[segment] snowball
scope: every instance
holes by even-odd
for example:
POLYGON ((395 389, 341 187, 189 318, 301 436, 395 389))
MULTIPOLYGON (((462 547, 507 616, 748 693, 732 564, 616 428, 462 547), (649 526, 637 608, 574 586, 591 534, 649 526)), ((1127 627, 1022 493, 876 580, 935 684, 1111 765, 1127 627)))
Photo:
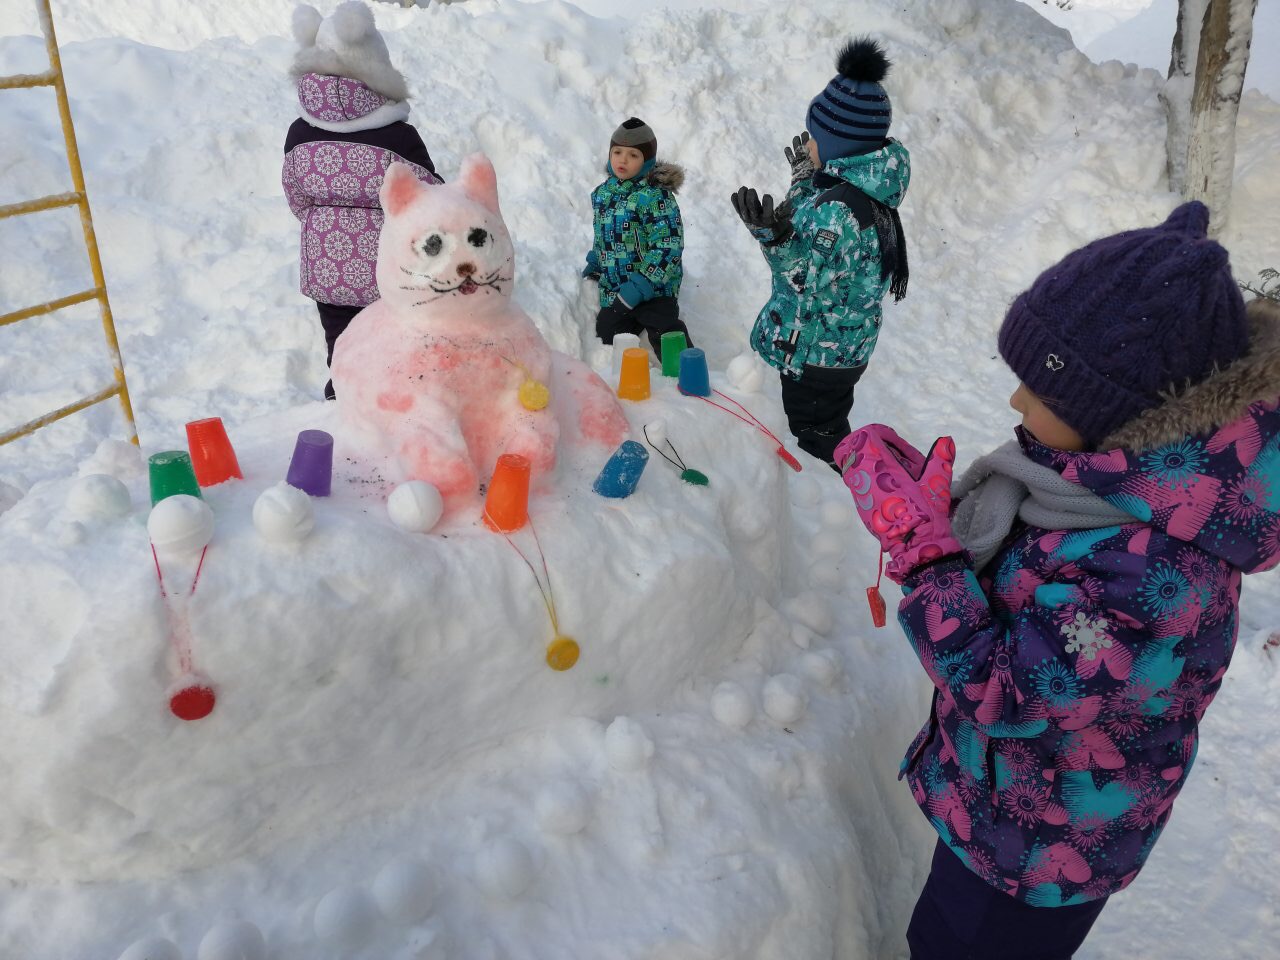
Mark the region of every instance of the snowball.
POLYGON ((372 885, 372 894, 379 909, 388 919, 405 924, 412 924, 422 920, 429 912, 438 892, 438 883, 434 873, 428 865, 416 858, 405 857, 392 860, 380 870, 372 885))
POLYGON ((1126 67, 1124 63, 1113 59, 1105 62, 1097 66, 1095 72, 1095 76, 1101 81, 1105 83, 1115 83, 1125 78, 1126 67))
POLYGON ((160 937, 150 937, 138 941, 131 945, 120 955, 119 960, 182 960, 182 954, 178 947, 170 940, 160 937))
POLYGON ((828 687, 834 684, 842 674, 842 665, 838 655, 834 650, 811 651, 803 655, 801 659, 801 666, 805 675, 819 684, 828 687))
POLYGON ((547 833, 566 836, 578 833, 585 828, 590 816, 590 804, 585 791, 574 782, 563 782, 545 787, 537 796, 535 802, 535 814, 539 827, 547 833))
POLYGON ((764 709, 766 714, 779 723, 790 723, 799 719, 803 714, 805 706, 805 696, 802 681, 793 675, 783 673, 769 678, 764 685, 763 692, 764 709))
POLYGON ((186 494, 177 494, 164 498, 152 508, 147 523, 148 534, 157 551, 175 555, 200 552, 212 538, 214 527, 214 517, 211 509, 202 499, 186 494))
POLYGON ((266 956, 265 940, 259 928, 251 922, 243 920, 228 920, 217 924, 210 929, 200 942, 197 954, 197 960, 265 960, 266 956))
POLYGON ((754 718, 755 706, 749 693, 738 683, 731 681, 724 681, 717 685, 712 695, 711 705, 712 713, 716 720, 725 726, 736 729, 744 728, 754 718))
POLYGON ((311 499, 304 491, 282 482, 262 492, 253 506, 253 522, 258 534, 265 540, 272 543, 296 543, 306 538, 314 529, 314 510, 311 499))
POLYGON ((754 542, 762 538, 770 529, 774 521, 772 516, 768 511, 761 509, 757 500, 738 492, 722 501, 722 510, 726 525, 734 535, 749 542, 754 542))
POLYGON ((807 591, 788 601, 783 608, 787 616, 805 626, 817 634, 825 636, 831 632, 834 626, 834 616, 830 606, 821 595, 813 591, 807 591))
POLYGON ((807 649, 811 646, 814 636, 811 630, 803 625, 798 623, 791 625, 790 634, 790 640, 797 646, 803 649, 807 649))
POLYGON ((667 425, 665 420, 658 419, 644 424, 643 429, 643 434, 651 445, 659 449, 663 449, 667 434, 667 425))
POLYGON ((838 590, 845 582, 844 574, 836 562, 829 560, 819 560, 811 565, 808 574, 808 582, 814 586, 822 589, 834 591, 838 590))
POLYGON ((73 520, 59 524, 56 528, 56 537, 59 544, 65 546, 75 546, 85 542, 88 535, 87 529, 83 523, 73 520))
POLYGON ((411 480, 400 485, 392 492, 387 502, 388 514, 397 527, 410 532, 425 533, 432 529, 440 519, 444 508, 442 497, 438 489, 431 483, 420 480, 411 480))
POLYGON ((814 507, 821 501, 822 491, 819 483, 815 477, 805 474, 793 476, 790 486, 790 499, 794 505, 804 508, 814 507))
POLYGON ((740 392, 750 393, 759 391, 764 384, 764 371, 762 363, 758 360, 753 352, 744 352, 731 361, 726 371, 726 375, 730 385, 740 392))
POLYGON ((976 21, 978 13, 976 0, 932 0, 929 6, 929 14, 936 23, 953 36, 963 32, 976 21))
POLYGON ((822 504, 819 515, 823 527, 833 531, 845 530, 851 526, 854 515, 854 507, 846 496, 838 500, 831 500, 822 504))
POLYGON ((80 478, 74 482, 68 496, 68 508, 78 519, 113 518, 125 516, 130 512, 132 504, 128 489, 119 479, 107 474, 97 473, 80 478))
POLYGON ((378 920, 373 902, 361 889, 349 887, 338 887, 326 894, 317 905, 313 917, 316 936, 323 940, 335 942, 345 947, 358 947, 368 941, 374 933, 378 920))
POLYGON ((534 871, 532 856, 524 845, 511 837, 501 837, 484 848, 477 857, 476 867, 477 879, 485 893, 492 897, 500 899, 515 899, 522 895, 532 883, 534 871))
POLYGON ((845 557, 847 546, 845 538, 839 534, 829 531, 823 531, 814 536, 810 543, 809 550, 814 557, 836 561, 845 557))
POLYGON ((644 767, 654 752, 654 744, 640 724, 626 717, 617 717, 608 727, 605 734, 605 750, 610 765, 615 771, 633 771, 644 767))

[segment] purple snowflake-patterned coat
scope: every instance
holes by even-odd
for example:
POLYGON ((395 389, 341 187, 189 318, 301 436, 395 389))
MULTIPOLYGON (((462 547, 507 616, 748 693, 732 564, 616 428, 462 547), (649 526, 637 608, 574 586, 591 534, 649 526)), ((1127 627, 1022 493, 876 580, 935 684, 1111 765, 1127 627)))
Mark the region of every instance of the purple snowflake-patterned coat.
POLYGON ((1234 649, 1241 575, 1274 567, 1280 555, 1280 320, 1255 323, 1253 353, 1221 374, 1123 429, 1115 448, 1074 454, 1049 448, 1020 432, 1025 453, 1143 521, 1095 530, 1059 531, 1017 526, 997 557, 976 576, 965 559, 947 559, 908 575, 898 618, 935 687, 931 717, 902 762, 915 799, 940 835, 967 866, 997 888, 1035 906, 1059 906, 1101 898, 1122 889, 1136 877, 1166 822, 1196 755, 1199 721, 1218 690, 1234 649))
POLYGON ((417 130, 402 119, 408 114, 406 105, 388 100, 358 81, 342 77, 307 74, 298 79, 299 102, 303 115, 291 125, 285 145, 282 184, 291 209, 301 222, 300 291, 317 302, 363 307, 379 299, 374 269, 383 214, 377 197, 388 165, 397 160, 408 163, 422 182, 441 183, 417 130))

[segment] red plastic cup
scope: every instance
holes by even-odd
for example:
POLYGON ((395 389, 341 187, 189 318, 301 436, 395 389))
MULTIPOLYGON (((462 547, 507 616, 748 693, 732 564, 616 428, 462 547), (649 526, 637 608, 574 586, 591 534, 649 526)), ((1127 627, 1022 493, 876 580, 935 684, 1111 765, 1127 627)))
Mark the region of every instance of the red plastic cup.
POLYGON ((528 518, 528 502, 531 466, 529 459, 519 454, 503 454, 498 459, 486 496, 483 519, 489 529, 505 533, 515 532, 524 526, 528 518))
POLYGON ((236 455, 220 417, 213 417, 187 423, 186 429, 191 460, 197 482, 202 487, 209 487, 231 479, 243 479, 236 455))

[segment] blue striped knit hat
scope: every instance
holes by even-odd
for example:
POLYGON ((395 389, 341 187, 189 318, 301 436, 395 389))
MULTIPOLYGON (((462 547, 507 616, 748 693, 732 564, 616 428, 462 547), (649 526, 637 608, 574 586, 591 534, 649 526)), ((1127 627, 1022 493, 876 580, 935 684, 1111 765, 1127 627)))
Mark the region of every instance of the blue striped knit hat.
POLYGON ((806 128, 817 145, 822 163, 842 157, 867 153, 879 148, 888 136, 892 117, 891 103, 881 84, 891 64, 878 42, 869 37, 860 37, 846 44, 837 58, 838 73, 820 94, 811 101, 806 118, 806 128))

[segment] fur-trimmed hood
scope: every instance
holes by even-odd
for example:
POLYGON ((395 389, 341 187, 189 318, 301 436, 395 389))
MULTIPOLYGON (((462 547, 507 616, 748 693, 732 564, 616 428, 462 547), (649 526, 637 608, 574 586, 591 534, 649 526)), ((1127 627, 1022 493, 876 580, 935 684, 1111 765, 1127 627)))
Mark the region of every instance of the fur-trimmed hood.
POLYGON ((1280 304, 1259 297, 1248 304, 1246 309, 1250 330, 1250 353, 1225 369, 1217 371, 1204 381, 1175 395, 1169 394, 1162 405, 1144 412, 1106 438, 1100 446, 1103 450, 1119 447, 1141 451, 1164 445, 1188 435, 1207 434, 1243 417, 1252 403, 1280 398, 1280 304))
POLYGON ((293 13, 293 34, 299 46, 290 69, 291 76, 296 80, 308 74, 335 76, 359 81, 391 101, 407 101, 409 94, 405 78, 392 64, 385 41, 378 31, 371 10, 358 0, 346 0, 326 19, 310 4, 300 4, 293 13))
POLYGON ((1251 328, 1251 353, 1201 383, 1167 399, 1163 405, 1140 415, 1109 438, 1101 450, 1076 453, 1048 448, 1020 429, 1023 449, 1031 459, 1058 470, 1065 479, 1081 485, 1141 521, 1225 561, 1247 573, 1271 568, 1280 562, 1280 306, 1256 300, 1247 307, 1251 328))
MULTIPOLYGON (((630 180, 636 187, 650 186, 675 194, 681 189, 685 181, 685 171, 680 165, 660 159, 656 159, 648 162, 647 166, 651 165, 647 172, 642 167, 642 172, 630 180)), ((609 178, 616 179, 610 164, 606 159, 605 172, 609 178)), ((618 181, 623 184, 628 181, 618 181)))

